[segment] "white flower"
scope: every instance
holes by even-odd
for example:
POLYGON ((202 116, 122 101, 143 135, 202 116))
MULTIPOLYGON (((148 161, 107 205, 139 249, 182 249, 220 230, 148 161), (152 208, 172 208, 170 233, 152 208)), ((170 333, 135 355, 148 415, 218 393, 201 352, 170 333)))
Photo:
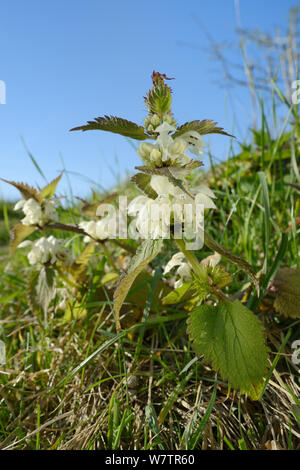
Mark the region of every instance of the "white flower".
POLYGON ((202 150, 205 145, 203 139, 199 133, 195 131, 188 131, 180 136, 180 138, 184 140, 186 142, 188 150, 192 153, 198 156, 200 156, 203 152, 203 150, 202 150))
POLYGON ((215 252, 214 254, 209 256, 202 260, 200 264, 203 266, 209 266, 214 267, 219 263, 221 259, 221 255, 219 253, 215 252))
POLYGON ((65 266, 69 266, 73 262, 73 258, 66 249, 62 245, 66 242, 61 239, 57 239, 53 236, 49 236, 48 238, 43 237, 36 241, 35 242, 27 241, 22 242, 18 247, 21 248, 32 246, 31 251, 27 254, 30 265, 38 264, 42 265, 46 263, 53 264, 60 260, 65 266))
POLYGON ((175 132, 176 127, 165 121, 156 128, 155 131, 158 135, 155 144, 147 143, 141 143, 138 149, 137 153, 145 162, 148 166, 153 167, 153 166, 160 167, 164 165, 175 166, 181 166, 187 164, 191 159, 186 153, 189 143, 180 137, 173 139, 169 132, 175 132))
POLYGON ((188 131, 179 136, 174 139, 174 138, 169 134, 177 130, 175 126, 166 121, 156 127, 154 132, 158 134, 155 144, 145 143, 141 143, 138 149, 137 153, 145 162, 150 167, 160 167, 164 165, 177 167, 187 165, 192 159, 186 154, 186 150, 190 151, 194 154, 198 156, 203 153, 204 142, 200 134, 195 131, 188 131))
POLYGON ((83 221, 79 223, 79 227, 83 229, 87 234, 83 240, 86 244, 94 240, 104 240, 108 238, 116 238, 116 220, 114 216, 108 216, 96 221, 83 221))
POLYGON ((165 267, 163 274, 165 275, 166 274, 170 272, 175 266, 179 266, 177 270, 176 269, 176 274, 181 278, 175 282, 174 287, 177 288, 182 286, 183 282, 187 282, 192 280, 192 273, 191 275, 192 270, 190 265, 185 261, 185 257, 183 253, 179 252, 175 254, 172 257, 165 267))
POLYGON ((128 214, 132 216, 136 216, 135 223, 137 229, 141 237, 154 239, 161 238, 170 238, 170 228, 172 220, 176 227, 179 223, 178 231, 184 225, 184 234, 187 239, 192 239, 197 234, 203 236, 203 210, 199 209, 217 208, 211 198, 216 197, 210 189, 203 185, 197 188, 198 192, 194 198, 185 193, 182 189, 172 184, 166 176, 152 175, 150 184, 158 195, 156 199, 152 199, 145 196, 139 196, 130 203, 128 209, 128 214))
POLYGON ((25 215, 25 217, 21 220, 22 224, 28 226, 37 225, 42 226, 49 222, 58 220, 55 208, 55 204, 56 200, 43 200, 42 204, 40 204, 33 198, 26 200, 22 200, 18 201, 14 207, 15 211, 22 209, 25 215))

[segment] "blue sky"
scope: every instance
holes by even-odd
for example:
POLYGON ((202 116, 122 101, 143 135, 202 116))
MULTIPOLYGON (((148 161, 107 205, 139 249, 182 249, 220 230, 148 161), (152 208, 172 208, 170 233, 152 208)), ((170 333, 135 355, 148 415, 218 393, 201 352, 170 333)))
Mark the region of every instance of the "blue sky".
MULTIPOLYGON (((170 1, 116 0, 109 1, 95 0, 54 0, 50 1, 30 0, 8 0, 1 2, 0 33, 0 79, 6 83, 6 104, 0 104, 0 177, 32 184, 44 182, 27 156, 22 137, 49 180, 54 178, 63 167, 62 158, 68 171, 74 194, 84 196, 89 193, 89 179, 106 188, 113 187, 118 177, 122 179, 127 172, 134 172, 134 166, 140 162, 133 148, 123 137, 99 131, 69 133, 69 129, 86 121, 105 114, 116 115, 141 123, 145 116, 143 97, 151 85, 150 75, 154 69, 177 79, 172 82, 174 115, 180 123, 194 119, 214 119, 229 131, 234 131, 238 138, 242 138, 251 122, 244 110, 235 118, 232 108, 227 103, 225 90, 215 83, 216 73, 207 53, 208 41, 199 24, 204 25, 216 41, 235 41, 236 16, 234 0, 174 0, 170 1), (239 130, 234 125, 235 119, 239 122, 239 130)), ((256 27, 271 30, 276 26, 285 27, 289 8, 295 5, 295 0, 240 0, 241 24, 246 28, 256 27)), ((225 159, 228 153, 229 138, 211 135, 207 140, 216 158, 225 159)), ((0 181, 0 197, 17 198, 19 192, 0 181)), ((67 179, 65 175, 60 186, 60 193, 68 191, 67 179)), ((240 96, 247 108, 247 91, 240 96)))

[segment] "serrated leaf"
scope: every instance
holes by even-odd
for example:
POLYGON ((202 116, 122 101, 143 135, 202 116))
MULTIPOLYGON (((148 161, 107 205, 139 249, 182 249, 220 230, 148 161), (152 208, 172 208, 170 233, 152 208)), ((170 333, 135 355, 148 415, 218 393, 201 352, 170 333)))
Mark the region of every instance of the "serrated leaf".
POLYGON ((92 121, 88 121, 86 125, 81 126, 70 129, 70 131, 75 131, 80 130, 84 131, 93 130, 101 130, 119 134, 124 136, 138 140, 142 140, 149 139, 149 137, 144 131, 144 127, 140 126, 135 123, 119 117, 105 115, 104 117, 99 117, 92 121))
POLYGON ((220 372, 223 379, 227 380, 236 389, 240 389, 242 393, 247 393, 253 400, 258 399, 263 386, 264 380, 268 367, 268 352, 265 345, 262 326, 257 317, 238 300, 231 302, 223 300, 217 306, 203 305, 194 309, 188 320, 188 332, 194 342, 194 348, 198 355, 203 355, 210 362, 215 370, 220 372))
POLYGON ((276 296, 274 304, 274 308, 281 314, 287 317, 296 318, 300 318, 300 269, 286 268, 282 268, 277 271, 275 279, 273 281, 273 287, 276 293, 276 296))
POLYGON ((1 180, 17 188, 20 192, 23 198, 26 200, 33 198, 34 199, 38 202, 40 203, 42 202, 42 198, 38 191, 34 188, 25 183, 18 183, 13 181, 9 181, 1 178, 1 180))
POLYGON ((138 186, 138 187, 144 194, 150 198, 155 199, 159 196, 158 195, 151 186, 151 176, 146 174, 140 173, 138 173, 131 178, 131 181, 138 186))
POLYGON ((191 159, 190 162, 185 165, 179 168, 183 169, 182 168, 186 170, 190 170, 198 168, 204 165, 202 161, 197 160, 193 159, 191 159))
POLYGON ((34 271, 30 276, 27 288, 27 294, 29 303, 33 311, 36 312, 42 310, 45 316, 46 315, 50 302, 54 298, 56 293, 55 270, 47 267, 43 267, 40 271, 34 271))
POLYGON ((231 137, 235 137, 228 133, 221 127, 216 127, 217 123, 211 120, 193 120, 195 121, 188 122, 178 127, 176 131, 172 136, 174 138, 178 137, 183 134, 190 131, 195 131, 202 135, 214 133, 219 134, 225 135, 231 137))
POLYGON ((57 185, 61 178, 63 174, 63 171, 62 171, 57 178, 54 179, 43 188, 40 192, 42 198, 48 198, 52 197, 55 193, 57 185))
POLYGON ((45 315, 47 312, 48 308, 51 301, 55 296, 56 291, 55 284, 55 270, 47 267, 43 267, 39 273, 36 287, 37 299, 36 298, 37 303, 42 309, 45 315))
POLYGON ((36 230, 36 227, 30 226, 26 226, 21 223, 18 223, 11 231, 10 236, 11 240, 10 247, 11 254, 13 254, 18 245, 27 237, 36 230))
POLYGON ((114 307, 116 318, 117 328, 120 329, 119 313, 123 303, 134 281, 138 275, 147 265, 151 260, 155 258, 162 248, 163 242, 161 239, 155 240, 149 240, 147 239, 142 242, 137 251, 135 256, 132 259, 127 272, 121 279, 116 290, 114 294, 114 307))
POLYGON ((194 284, 193 282, 184 282, 183 285, 171 291, 168 295, 164 297, 162 301, 163 305, 171 305, 186 301, 195 296, 195 289, 192 288, 194 284))
POLYGON ((172 101, 171 89, 165 84, 157 84, 148 92, 147 97, 145 101, 148 109, 152 113, 161 116, 164 114, 169 112, 171 107, 172 101))
POLYGON ((176 167, 168 167, 154 168, 150 168, 143 166, 139 166, 134 168, 144 173, 151 175, 155 175, 166 176, 173 185, 178 187, 183 191, 189 196, 193 198, 194 196, 191 194, 189 192, 185 187, 180 179, 175 176, 178 171, 180 176, 181 176, 182 170, 182 168, 176 167))

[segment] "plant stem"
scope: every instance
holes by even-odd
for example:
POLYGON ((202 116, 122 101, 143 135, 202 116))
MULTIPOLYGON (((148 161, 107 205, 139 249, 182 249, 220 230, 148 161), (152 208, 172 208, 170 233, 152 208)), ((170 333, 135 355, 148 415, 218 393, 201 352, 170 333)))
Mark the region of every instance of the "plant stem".
MULTIPOLYGON (((177 245, 180 250, 185 256, 188 261, 192 267, 196 275, 201 279, 203 279, 203 272, 201 268, 201 266, 197 258, 192 251, 186 249, 185 244, 185 242, 181 239, 176 239, 175 241, 177 245)), ((225 300, 231 302, 231 301, 218 287, 214 286, 208 286, 208 290, 209 289, 211 294, 215 295, 219 300, 225 300)))

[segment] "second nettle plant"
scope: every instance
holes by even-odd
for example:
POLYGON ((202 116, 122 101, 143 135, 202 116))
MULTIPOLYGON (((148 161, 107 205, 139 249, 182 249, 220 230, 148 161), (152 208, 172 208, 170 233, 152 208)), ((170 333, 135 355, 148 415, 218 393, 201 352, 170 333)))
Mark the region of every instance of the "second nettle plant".
MULTIPOLYGON (((233 300, 225 294, 224 289, 231 281, 231 277, 219 263, 222 255, 247 273, 256 291, 252 296, 252 306, 260 294, 257 275, 248 263, 227 250, 203 229, 203 218, 197 219, 199 206, 205 211, 216 209, 216 195, 205 184, 191 189, 187 179, 189 172, 201 166, 202 162, 189 156, 187 151, 197 156, 201 155, 204 144, 202 135, 215 133, 230 136, 212 120, 195 120, 179 126, 171 111, 172 96, 167 76, 153 71, 152 78, 153 85, 145 98, 148 114, 142 126, 121 118, 110 116, 100 117, 72 130, 104 130, 141 141, 137 152, 143 163, 131 180, 143 193, 128 204, 128 215, 133 218, 135 231, 140 238, 138 249, 132 257, 126 272, 120 278, 114 293, 114 310, 117 331, 121 328, 119 315, 122 306, 135 281, 142 272, 161 251, 165 239, 171 238, 178 250, 164 267, 164 275, 174 271, 177 280, 172 291, 167 293, 161 301, 164 306, 186 301, 189 307, 187 332, 198 355, 203 355, 231 386, 257 400, 261 393, 268 367, 268 353, 264 340, 263 327, 255 314, 238 300, 233 300), (188 244, 193 237, 213 251, 212 255, 201 260, 201 248, 195 251, 188 249, 188 244), (178 226, 183 229, 178 236, 178 226)), ((95 220, 87 217, 76 225, 61 224, 58 220, 56 206, 60 202, 54 196, 61 174, 43 189, 37 190, 25 184, 6 181, 19 189, 23 198, 15 207, 26 215, 12 231, 12 248, 30 246, 29 263, 35 267, 31 275, 28 290, 31 308, 43 310, 46 318, 49 305, 57 296, 62 308, 67 306, 66 298, 72 297, 73 281, 82 276, 96 243, 100 243, 108 263, 114 264, 104 243, 113 237, 112 242, 132 252, 132 247, 121 240, 115 239, 112 231, 115 227, 110 215, 95 220), (65 245, 65 240, 45 236, 33 242, 23 240, 37 230, 41 233, 50 228, 65 230, 83 235, 87 246, 78 259, 73 259, 65 245), (62 280, 64 287, 56 288, 58 277, 62 280)), ((83 211, 85 216, 95 215, 99 203, 85 204, 83 211)), ((75 300, 80 305, 80 297, 75 300)))

